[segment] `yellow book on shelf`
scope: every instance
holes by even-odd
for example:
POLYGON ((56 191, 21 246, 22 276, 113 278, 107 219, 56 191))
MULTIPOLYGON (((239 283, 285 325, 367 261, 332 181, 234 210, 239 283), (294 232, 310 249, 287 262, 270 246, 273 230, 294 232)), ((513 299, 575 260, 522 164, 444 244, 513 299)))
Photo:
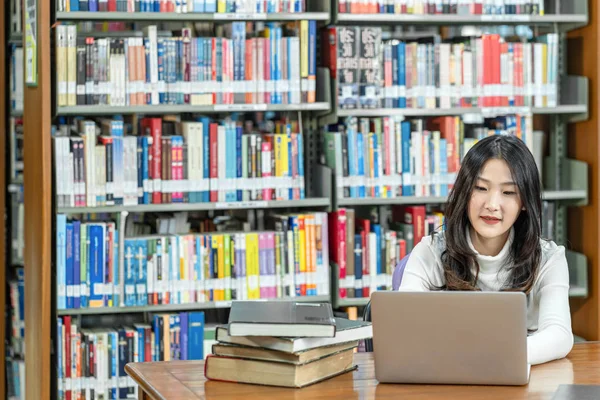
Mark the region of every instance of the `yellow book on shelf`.
POLYGON ((251 300, 260 298, 259 271, 259 258, 258 233, 248 233, 246 236, 246 253, 247 277, 248 299, 251 300))
POLYGON ((218 7, 217 10, 218 13, 225 13, 227 10, 227 6, 226 8, 227 2, 226 0, 218 0, 217 7, 218 7))

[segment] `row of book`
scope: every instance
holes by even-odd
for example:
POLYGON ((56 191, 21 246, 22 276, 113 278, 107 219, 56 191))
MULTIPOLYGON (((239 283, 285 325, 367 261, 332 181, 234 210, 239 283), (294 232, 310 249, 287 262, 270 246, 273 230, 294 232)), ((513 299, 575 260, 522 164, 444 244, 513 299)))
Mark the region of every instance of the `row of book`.
POLYGON ((445 1, 429 0, 375 0, 368 2, 357 0, 338 0, 338 12, 343 13, 366 14, 398 14, 421 15, 447 14, 472 15, 545 15, 545 0, 449 0, 445 1))
POLYGON ((24 98, 23 53, 23 49, 21 46, 11 45, 10 48, 9 82, 10 94, 10 109, 13 111, 23 111, 24 98))
POLYGON ((57 363, 58 399, 62 400, 77 399, 116 399, 137 398, 138 387, 125 371, 125 365, 129 363, 180 360, 203 360, 205 353, 204 344, 205 317, 203 312, 184 312, 171 314, 157 314, 152 316, 150 323, 135 324, 131 326, 117 326, 111 329, 99 328, 84 328, 77 319, 66 316, 57 318, 57 363))
POLYGON ((514 135, 523 140, 534 154, 542 173, 543 132, 533 131, 531 116, 514 116, 489 119, 483 125, 466 125, 460 117, 440 117, 432 119, 417 119, 405 120, 401 117, 363 118, 350 117, 338 124, 327 126, 321 137, 324 164, 332 169, 335 177, 335 194, 338 200, 346 198, 390 198, 404 196, 447 196, 459 170, 461 161, 470 148, 479 140, 490 135, 514 135))
POLYGON ((17 359, 8 357, 5 359, 6 381, 6 394, 8 400, 22 400, 26 399, 26 395, 25 391, 26 387, 25 382, 25 361, 22 359, 17 359))
POLYGON ((223 37, 193 37, 192 29, 184 28, 174 36, 164 37, 154 24, 144 29, 144 36, 107 38, 87 36, 74 25, 57 25, 56 32, 58 106, 93 105, 110 105, 114 106, 171 104, 210 105, 253 104, 286 104, 315 103, 316 96, 316 21, 301 20, 286 24, 276 23, 256 24, 241 22, 234 22, 223 26, 223 37))
MULTIPOLYGON (((7 354, 19 359, 23 359, 25 352, 25 325, 24 314, 25 310, 24 303, 24 269, 20 267, 13 269, 14 273, 14 278, 8 281, 10 311, 7 320, 7 330, 10 334, 7 341, 8 347, 7 354)), ((6 276, 10 276, 9 272, 6 276)))
POLYGON ((374 218, 366 218, 353 209, 349 208, 340 208, 330 214, 331 238, 330 251, 331 261, 338 266, 338 294, 340 298, 369 298, 372 292, 378 290, 392 290, 392 277, 394 269, 399 261, 403 259, 422 238, 432 232, 443 230, 444 220, 443 213, 439 210, 427 212, 425 206, 393 206, 390 221, 384 221, 390 226, 386 228, 374 218))
POLYGON ((200 117, 195 121, 184 121, 156 118, 141 118, 136 135, 127 135, 124 121, 115 119, 77 120, 74 126, 62 125, 54 140, 57 207, 84 207, 143 204, 297 200, 305 198, 304 163, 304 140, 297 121, 284 119, 277 121, 267 130, 230 118, 223 120, 213 120, 207 117, 200 117))
POLYGON ((120 262, 119 236, 124 232, 118 230, 114 222, 68 220, 62 213, 57 216, 57 308, 62 309, 202 303, 249 299, 269 299, 329 295, 329 260, 328 219, 326 213, 317 212, 304 214, 274 214, 269 217, 269 226, 274 229, 257 232, 217 232, 202 234, 151 235, 124 238, 123 263, 120 262))
POLYGON ((276 13, 280 12, 293 13, 305 12, 306 6, 306 0, 138 0, 134 2, 125 0, 62 0, 58 2, 58 11, 74 12, 78 11, 101 12, 165 12, 188 13, 276 13))
POLYGON ((413 41, 382 41, 382 28, 375 27, 335 26, 324 30, 324 50, 323 65, 329 68, 337 87, 336 98, 340 109, 385 108, 424 108, 428 109, 460 107, 504 107, 508 106, 553 107, 558 104, 557 92, 558 62, 558 34, 552 34, 536 37, 534 42, 510 42, 497 34, 485 34, 480 37, 456 38, 451 41, 439 43, 427 40, 413 41))

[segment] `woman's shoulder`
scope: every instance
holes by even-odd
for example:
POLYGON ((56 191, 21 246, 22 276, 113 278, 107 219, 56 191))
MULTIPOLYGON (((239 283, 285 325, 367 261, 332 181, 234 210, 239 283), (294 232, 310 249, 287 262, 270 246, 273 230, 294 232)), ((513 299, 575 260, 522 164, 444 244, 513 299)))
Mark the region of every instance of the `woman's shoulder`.
POLYGON ((557 257, 565 257, 565 247, 554 242, 554 241, 546 239, 540 239, 541 255, 541 264, 544 265, 550 260, 557 257))

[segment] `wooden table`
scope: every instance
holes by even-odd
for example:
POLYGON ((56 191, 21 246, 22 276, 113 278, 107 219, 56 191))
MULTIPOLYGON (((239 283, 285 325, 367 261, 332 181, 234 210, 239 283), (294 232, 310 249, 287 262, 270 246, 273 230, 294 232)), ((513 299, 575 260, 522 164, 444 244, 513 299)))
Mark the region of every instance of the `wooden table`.
POLYGON ((573 384, 600 385, 600 342, 577 343, 567 358, 549 363, 532 367, 529 385, 520 387, 421 385, 380 384, 375 380, 372 353, 355 353, 355 361, 359 368, 354 371, 302 389, 294 389, 208 381, 204 378, 204 361, 183 361, 128 364, 125 369, 139 386, 139 400, 160 400, 241 399, 247 400, 258 399, 367 399, 378 398, 425 399, 429 400, 442 399, 512 399, 551 399, 560 384, 573 384))

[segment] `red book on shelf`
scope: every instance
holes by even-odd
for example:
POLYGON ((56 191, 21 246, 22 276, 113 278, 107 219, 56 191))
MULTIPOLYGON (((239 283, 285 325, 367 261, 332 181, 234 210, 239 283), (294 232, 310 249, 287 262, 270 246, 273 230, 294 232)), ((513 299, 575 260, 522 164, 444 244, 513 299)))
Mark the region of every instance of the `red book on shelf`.
MULTIPOLYGON (((347 235, 346 230, 346 209, 340 209, 336 211, 329 213, 328 217, 330 229, 329 238, 330 257, 332 261, 338 265, 339 271, 338 279, 343 282, 346 278, 346 261, 347 256, 346 245, 347 247, 346 239, 347 235)), ((347 298, 347 289, 339 287, 339 294, 340 298, 347 298)))
MULTIPOLYGON (((218 179, 218 124, 214 123, 210 123, 210 149, 209 153, 210 159, 210 175, 211 181, 218 179)), ((211 182, 210 201, 213 202, 218 202, 218 191, 216 187, 211 182)))
POLYGON ((414 242, 415 247, 421 241, 424 236, 425 226, 425 206, 394 206, 392 209, 392 216, 393 220, 402 223, 413 225, 414 237, 414 242))

